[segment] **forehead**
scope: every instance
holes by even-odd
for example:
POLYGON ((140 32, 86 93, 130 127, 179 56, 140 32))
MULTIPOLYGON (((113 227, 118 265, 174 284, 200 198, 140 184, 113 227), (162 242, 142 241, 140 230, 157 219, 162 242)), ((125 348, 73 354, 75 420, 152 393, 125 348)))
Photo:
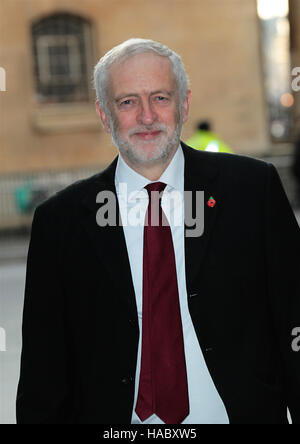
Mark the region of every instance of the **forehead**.
POLYGON ((109 80, 111 91, 115 96, 121 93, 125 94, 130 93, 142 94, 144 92, 148 92, 160 90, 172 90, 175 86, 175 81, 171 63, 169 59, 152 52, 148 52, 146 53, 136 54, 122 62, 116 63, 110 67, 109 80))

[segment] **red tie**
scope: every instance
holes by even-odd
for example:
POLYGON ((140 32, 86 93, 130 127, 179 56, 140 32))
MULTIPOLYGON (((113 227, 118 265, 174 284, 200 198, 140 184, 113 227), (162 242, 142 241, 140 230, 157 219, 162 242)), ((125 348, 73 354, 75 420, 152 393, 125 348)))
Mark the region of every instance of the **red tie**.
POLYGON ((143 422, 154 413, 166 424, 180 424, 189 413, 189 404, 187 378, 179 300, 175 259, 171 230, 165 215, 161 207, 161 193, 167 185, 157 181, 146 186, 149 196, 148 210, 146 214, 144 232, 143 289, 142 347, 141 369, 136 413, 143 422))

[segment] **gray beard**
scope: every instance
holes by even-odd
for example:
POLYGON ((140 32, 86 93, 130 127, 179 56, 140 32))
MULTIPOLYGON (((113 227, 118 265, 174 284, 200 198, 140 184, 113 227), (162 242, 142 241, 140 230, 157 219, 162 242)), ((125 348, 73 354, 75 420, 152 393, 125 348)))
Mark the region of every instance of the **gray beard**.
MULTIPOLYGON (((146 166, 154 166, 160 164, 165 164, 169 161, 179 145, 182 128, 182 120, 180 115, 177 124, 173 132, 164 142, 160 142, 161 145, 155 155, 149 158, 144 157, 136 150, 132 144, 131 144, 119 134, 119 128, 118 121, 112 117, 110 120, 110 129, 113 142, 120 152, 123 157, 132 165, 145 167, 146 166)), ((145 127, 145 129, 150 130, 160 129, 165 132, 167 131, 167 126, 158 124, 151 127, 145 127)))

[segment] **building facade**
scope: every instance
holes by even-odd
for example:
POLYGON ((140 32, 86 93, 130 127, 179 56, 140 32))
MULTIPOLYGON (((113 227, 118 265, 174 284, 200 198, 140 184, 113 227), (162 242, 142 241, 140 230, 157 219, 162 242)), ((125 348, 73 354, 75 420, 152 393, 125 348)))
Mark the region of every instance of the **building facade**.
POLYGON ((255 0, 199 1, 195 0, 62 0, 1 0, 0 65, 6 69, 6 92, 1 95, 1 120, 0 172, 30 171, 34 170, 75 168, 90 165, 106 165, 117 152, 112 146, 109 138, 103 131, 95 113, 94 104, 95 99, 91 84, 92 67, 108 49, 128 38, 135 37, 149 38, 163 42, 181 54, 189 75, 193 95, 190 119, 184 130, 184 139, 190 136, 198 119, 210 118, 220 135, 238 152, 263 152, 268 145, 268 132, 260 60, 259 27, 255 0), (71 93, 67 91, 71 83, 77 81, 76 76, 85 77, 81 92, 71 93), (73 65, 66 66, 58 61, 66 58, 67 54, 73 61, 73 65), (63 83, 63 71, 67 74, 63 83), (80 44, 77 37, 81 31, 80 44), (55 75, 60 85, 55 83, 55 75))

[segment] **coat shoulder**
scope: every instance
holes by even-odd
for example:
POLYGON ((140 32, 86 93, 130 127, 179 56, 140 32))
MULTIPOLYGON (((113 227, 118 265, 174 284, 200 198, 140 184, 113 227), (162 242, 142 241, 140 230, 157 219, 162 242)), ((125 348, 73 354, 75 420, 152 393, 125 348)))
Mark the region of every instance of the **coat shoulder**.
POLYGON ((252 175, 255 173, 265 175, 270 165, 269 163, 263 160, 243 155, 236 154, 222 153, 217 153, 218 158, 218 162, 221 168, 228 170, 231 174, 232 172, 238 175, 252 175))
POLYGON ((246 183, 253 184, 253 182, 265 182, 267 176, 270 168, 272 165, 263 160, 243 155, 226 153, 217 153, 201 151, 196 150, 185 145, 184 149, 189 166, 196 173, 197 170, 202 171, 218 170, 224 180, 228 183, 246 183))
POLYGON ((275 169, 273 165, 263 160, 257 159, 242 155, 216 153, 220 172, 223 179, 222 182, 235 189, 246 190, 250 190, 255 194, 264 192, 267 186, 269 180, 271 169, 275 169))

